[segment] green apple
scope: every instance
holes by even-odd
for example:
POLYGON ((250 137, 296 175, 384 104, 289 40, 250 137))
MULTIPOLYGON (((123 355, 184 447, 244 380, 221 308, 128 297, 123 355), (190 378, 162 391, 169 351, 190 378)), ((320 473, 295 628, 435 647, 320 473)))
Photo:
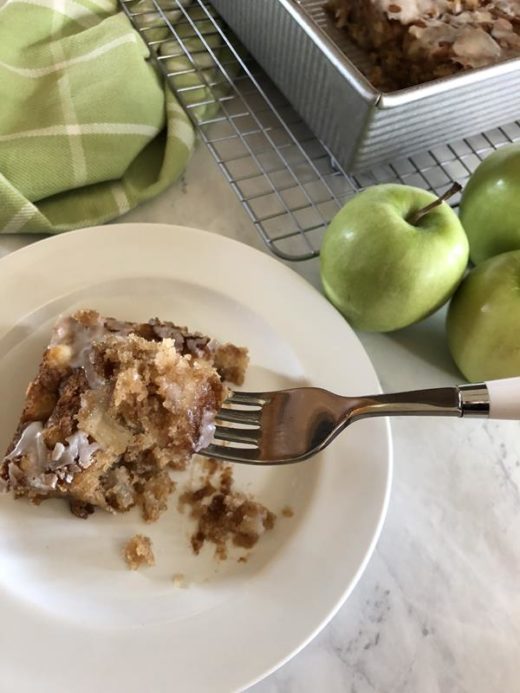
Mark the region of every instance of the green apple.
POLYGON ((472 175, 462 195, 460 207, 460 219, 469 239, 471 260, 476 264, 503 252, 520 249, 520 142, 502 147, 490 155, 480 164, 472 175))
POLYGON ((326 231, 320 255, 321 276, 325 294, 355 328, 367 331, 392 331, 409 325, 427 316, 448 300, 463 276, 468 260, 468 241, 457 216, 450 206, 427 191, 405 185, 385 184, 368 188, 349 200, 334 218, 326 231))
POLYGON ((471 271, 461 284, 453 297, 448 310, 447 329, 449 348, 459 369, 468 380, 474 382, 520 375, 520 250, 508 252, 486 260, 471 271))

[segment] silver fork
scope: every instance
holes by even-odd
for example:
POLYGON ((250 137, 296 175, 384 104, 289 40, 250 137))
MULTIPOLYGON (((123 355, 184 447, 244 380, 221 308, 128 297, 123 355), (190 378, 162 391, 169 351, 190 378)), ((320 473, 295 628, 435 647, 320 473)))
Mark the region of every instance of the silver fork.
POLYGON ((232 392, 217 415, 217 422, 214 439, 218 441, 199 451, 203 455, 228 461, 250 464, 283 464, 301 461, 309 458, 328 446, 341 431, 354 422, 364 418, 378 416, 427 416, 478 417, 502 419, 520 419, 520 377, 482 383, 398 393, 356 397, 342 397, 320 388, 308 387, 268 392, 232 392))

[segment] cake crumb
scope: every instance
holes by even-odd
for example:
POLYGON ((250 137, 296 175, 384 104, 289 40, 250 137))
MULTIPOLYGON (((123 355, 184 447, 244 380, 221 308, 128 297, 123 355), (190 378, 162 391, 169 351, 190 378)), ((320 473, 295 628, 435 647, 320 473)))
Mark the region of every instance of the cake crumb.
POLYGON ((281 511, 281 515, 286 518, 292 518, 294 515, 294 510, 289 506, 284 506, 282 510, 281 511))
POLYGON ((147 536, 136 534, 126 543, 123 549, 123 555, 130 570, 136 570, 141 567, 146 566, 150 567, 155 565, 155 557, 153 552, 151 539, 147 536))
MULTIPOLYGON (((199 554, 206 541, 214 545, 216 558, 223 560, 228 559, 228 543, 243 549, 251 549, 258 541, 261 535, 274 527, 276 516, 262 504, 252 500, 245 494, 234 489, 231 465, 219 464, 217 474, 214 466, 205 464, 203 468, 205 474, 196 489, 187 489, 179 498, 179 508, 182 512, 188 505, 190 517, 197 521, 197 526, 191 537, 191 543, 194 554, 199 554)), ((244 563, 247 558, 237 560, 244 563)))
POLYGON ((176 588, 186 588, 187 586, 186 578, 185 578, 184 574, 180 573, 175 573, 177 574, 174 574, 172 579, 173 583, 176 588))
POLYGON ((202 457, 197 460, 202 472, 205 472, 207 479, 217 472, 221 467, 225 467, 224 463, 220 462, 213 458, 208 458, 202 457))

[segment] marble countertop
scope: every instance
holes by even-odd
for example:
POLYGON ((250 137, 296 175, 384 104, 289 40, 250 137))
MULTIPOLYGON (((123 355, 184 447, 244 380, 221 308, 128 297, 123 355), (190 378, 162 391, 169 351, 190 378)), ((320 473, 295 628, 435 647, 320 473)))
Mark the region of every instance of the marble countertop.
MULTIPOLYGON (((281 669, 251 689, 255 693, 393 693, 491 693, 513 693, 520 690, 516 659, 520 648, 520 545, 520 432, 518 423, 443 419, 395 419, 393 425, 395 473, 389 513, 376 551, 353 594, 326 629, 306 648, 281 669)), ((256 231, 205 148, 199 147, 182 181, 159 197, 128 213, 122 220, 186 224, 229 236, 264 250, 256 231)), ((460 380, 447 351, 442 312, 419 324, 391 335, 359 335, 376 368, 385 391, 454 384, 460 380)), ((37 239, 25 236, 0 236, 0 256, 37 239)), ((318 288, 319 280, 317 260, 291 266, 318 288)))

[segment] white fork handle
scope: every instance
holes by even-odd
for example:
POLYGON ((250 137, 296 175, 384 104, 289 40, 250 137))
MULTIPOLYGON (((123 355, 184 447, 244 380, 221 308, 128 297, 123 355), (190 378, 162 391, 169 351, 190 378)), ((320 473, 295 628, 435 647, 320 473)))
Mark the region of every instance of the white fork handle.
POLYGON ((489 381, 485 382, 489 395, 489 418, 497 419, 520 420, 520 377, 502 379, 489 381))

